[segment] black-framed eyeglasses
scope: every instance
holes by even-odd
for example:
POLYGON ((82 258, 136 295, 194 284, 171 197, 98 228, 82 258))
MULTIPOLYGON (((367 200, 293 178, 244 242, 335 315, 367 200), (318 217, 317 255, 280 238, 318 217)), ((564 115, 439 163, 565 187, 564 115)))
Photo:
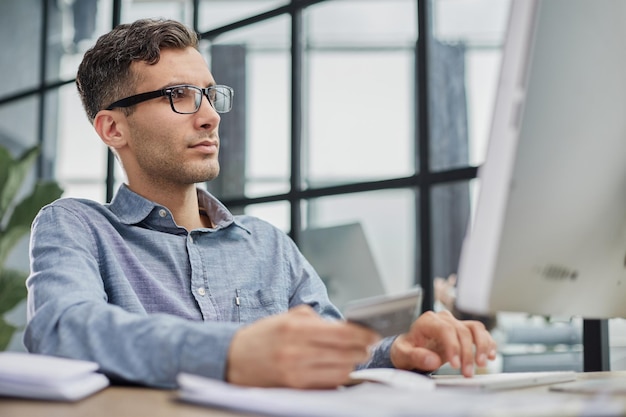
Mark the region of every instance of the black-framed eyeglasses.
POLYGON ((113 103, 106 107, 106 110, 111 110, 115 108, 120 108, 129 107, 145 101, 160 97, 167 96, 170 102, 171 108, 174 112, 181 114, 192 114, 198 111, 202 102, 202 95, 206 96, 209 102, 218 113, 226 113, 231 110, 234 91, 232 88, 224 85, 216 85, 205 88, 189 85, 177 85, 154 91, 142 93, 124 98, 113 103))

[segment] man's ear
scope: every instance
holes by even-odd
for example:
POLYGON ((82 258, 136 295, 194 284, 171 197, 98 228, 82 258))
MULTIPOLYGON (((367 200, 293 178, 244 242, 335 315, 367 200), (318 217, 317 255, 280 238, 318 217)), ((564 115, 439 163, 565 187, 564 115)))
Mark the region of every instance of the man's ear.
POLYGON ((121 112, 113 110, 100 110, 94 119, 93 125, 96 131, 104 143, 109 147, 116 149, 118 149, 126 145, 128 131, 128 127, 124 116, 121 112))

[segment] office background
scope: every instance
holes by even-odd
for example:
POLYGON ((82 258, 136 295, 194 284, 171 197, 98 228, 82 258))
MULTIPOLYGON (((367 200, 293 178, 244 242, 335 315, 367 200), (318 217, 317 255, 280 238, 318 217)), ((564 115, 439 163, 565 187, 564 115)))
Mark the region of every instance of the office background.
MULTIPOLYGON (((278 226, 300 243, 304 230, 356 223, 362 227, 383 285, 388 292, 398 292, 418 282, 425 290, 424 308, 434 306, 433 277, 455 273, 463 236, 467 228, 478 185, 474 179, 484 157, 510 1, 506 0, 0 0, 0 41, 3 53, 0 64, 0 143, 16 155, 39 143, 43 152, 30 179, 56 179, 65 190, 64 196, 108 201, 124 176, 87 121, 74 86, 74 75, 85 50, 114 25, 145 17, 161 17, 179 20, 195 28, 202 38, 201 48, 218 83, 230 85, 235 89, 234 111, 221 117, 221 175, 206 186, 234 212, 256 215, 278 226)), ((25 240, 10 259, 17 267, 28 268, 25 240)), ((13 314, 18 322, 23 316, 23 305, 13 314)), ((19 334, 11 348, 20 349, 19 334)))

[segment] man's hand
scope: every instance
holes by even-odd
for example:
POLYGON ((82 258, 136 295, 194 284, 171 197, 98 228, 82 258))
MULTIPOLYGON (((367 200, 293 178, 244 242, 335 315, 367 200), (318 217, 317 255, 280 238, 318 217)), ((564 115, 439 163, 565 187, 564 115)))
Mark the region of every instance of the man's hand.
POLYGON ((464 376, 469 377, 474 374, 474 364, 485 367, 488 361, 496 358, 496 344, 482 323, 477 321, 458 321, 448 310, 437 313, 431 312, 424 313, 413 323, 409 332, 398 336, 391 348, 390 359, 396 368, 412 370, 434 371, 448 361, 454 369, 460 369, 464 376))
POLYGON ((265 387, 277 386, 297 388, 333 388, 347 382, 356 365, 366 361, 369 357, 368 347, 380 340, 376 333, 361 326, 339 321, 330 322, 321 318, 308 306, 300 306, 290 310, 286 313, 263 319, 241 329, 234 335, 230 348, 225 380, 234 384, 265 387))

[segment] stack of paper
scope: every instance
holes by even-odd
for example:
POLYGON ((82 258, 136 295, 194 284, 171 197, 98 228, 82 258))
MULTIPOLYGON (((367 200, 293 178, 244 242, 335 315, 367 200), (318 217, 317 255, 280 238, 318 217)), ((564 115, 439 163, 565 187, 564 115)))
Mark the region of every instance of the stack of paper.
POLYGON ((109 385, 109 381, 104 375, 97 373, 98 365, 92 362, 17 352, 0 352, 0 395, 9 396, 50 400, 73 401, 81 399, 104 388, 109 385))

